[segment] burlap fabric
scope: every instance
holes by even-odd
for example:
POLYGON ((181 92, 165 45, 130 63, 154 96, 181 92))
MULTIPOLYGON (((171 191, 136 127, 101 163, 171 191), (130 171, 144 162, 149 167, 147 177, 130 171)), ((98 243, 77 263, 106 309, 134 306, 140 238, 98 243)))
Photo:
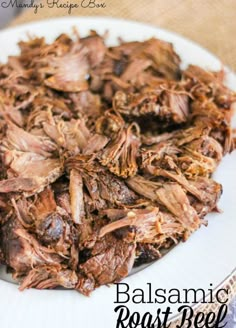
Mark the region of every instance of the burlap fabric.
MULTIPOLYGON (((106 8, 92 9, 85 8, 73 9, 72 15, 84 16, 89 15, 98 15, 118 17, 147 22, 176 32, 197 42, 217 55, 225 64, 229 65, 232 69, 236 70, 236 43, 235 39, 236 27, 236 0, 95 0, 98 2, 106 2, 106 8)), ((15 20, 11 25, 15 25, 32 21, 62 16, 68 16, 68 9, 50 9, 46 5, 43 9, 39 10, 37 14, 34 14, 32 9, 28 10, 15 20)), ((79 0, 68 1, 74 3, 79 2, 79 0)), ((61 0, 61 2, 68 2, 65 0, 61 0)), ((46 0, 41 0, 46 4, 46 0)))
MULTIPOLYGON (((178 33, 195 41, 212 52, 220 58, 223 63, 229 66, 236 71, 236 0, 101 0, 96 0, 97 3, 106 2, 106 8, 93 9, 83 8, 73 9, 72 16, 87 16, 108 16, 117 17, 150 23, 159 27, 165 28, 178 33)), ((37 14, 34 14, 33 9, 27 10, 12 22, 11 26, 15 26, 19 24, 56 17, 64 16, 68 16, 68 9, 56 8, 48 8, 46 0, 41 1, 46 4, 44 8, 39 10, 37 14)), ((229 289, 230 299, 236 295, 236 274, 234 273, 227 279, 223 283, 221 287, 229 289)), ((220 305, 216 303, 215 304, 203 305, 197 307, 195 313, 202 311, 206 313, 210 311, 217 311, 220 305)), ((61 0, 60 3, 67 2, 67 0, 61 0)), ((175 326, 177 322, 173 320, 173 326, 175 326)), ((77 0, 73 0, 72 3, 80 2, 77 0)))

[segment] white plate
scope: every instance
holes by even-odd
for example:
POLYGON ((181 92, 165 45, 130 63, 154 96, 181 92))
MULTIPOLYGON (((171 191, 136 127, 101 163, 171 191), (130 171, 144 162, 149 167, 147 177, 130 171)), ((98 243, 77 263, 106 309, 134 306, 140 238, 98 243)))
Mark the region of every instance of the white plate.
MULTIPOLYGON (((172 288, 177 288, 181 291, 185 288, 202 288, 207 290, 211 283, 213 288, 219 285, 234 269, 236 265, 236 240, 235 236, 236 228, 236 204, 235 200, 236 172, 235 168, 236 160, 236 152, 225 157, 214 177, 218 181, 223 184, 224 192, 218 205, 225 211, 221 214, 212 214, 208 216, 209 224, 207 228, 203 227, 191 236, 187 243, 182 243, 176 247, 164 257, 147 268, 125 279, 131 289, 138 288, 146 289, 147 282, 152 283, 153 289, 162 288, 168 290, 172 288)), ((49 291, 28 290, 22 293, 18 291, 16 285, 0 281, 0 326, 13 328, 17 326, 27 328, 31 327, 38 328, 56 327, 111 328, 116 326, 117 315, 114 311, 115 306, 116 286, 102 287, 95 291, 91 297, 87 298, 74 291, 57 290, 49 291)), ((31 35, 44 36, 51 41, 62 32, 71 33, 71 27, 76 25, 81 35, 86 35, 91 28, 102 34, 106 29, 110 31, 108 42, 115 45, 118 35, 127 41, 136 40, 142 40, 154 36, 173 43, 183 62, 183 67, 190 63, 199 65, 205 68, 216 70, 222 67, 220 61, 208 52, 192 42, 170 32, 143 24, 121 20, 105 18, 85 17, 87 18, 65 18, 30 24, 7 30, 0 33, 0 42, 1 46, 0 61, 6 61, 8 55, 17 54, 18 50, 16 44, 21 39, 26 39, 26 32, 30 32, 31 35)), ((171 306, 171 310, 176 316, 179 304, 149 304, 135 305, 129 302, 128 306, 131 311, 138 311, 142 313, 148 311, 154 314, 157 307, 164 310, 167 306, 171 306)), ((228 85, 236 90, 236 78, 232 72, 228 71, 228 85)))

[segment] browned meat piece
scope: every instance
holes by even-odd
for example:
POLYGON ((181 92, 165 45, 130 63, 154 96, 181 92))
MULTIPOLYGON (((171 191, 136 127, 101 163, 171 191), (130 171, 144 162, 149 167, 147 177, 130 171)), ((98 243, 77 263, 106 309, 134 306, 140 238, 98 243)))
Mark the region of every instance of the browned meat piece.
POLYGON ((46 74, 52 75, 44 81, 45 85, 53 89, 66 92, 76 92, 83 91, 88 89, 88 81, 87 83, 89 69, 88 60, 87 58, 88 52, 86 48, 80 48, 76 47, 72 51, 60 57, 53 57, 48 59, 49 66, 44 68, 43 69, 46 74))
POLYGON ((70 173, 70 188, 69 186, 70 195, 71 209, 73 221, 77 224, 81 224, 84 216, 85 215, 84 210, 83 188, 83 183, 82 178, 80 174, 77 170, 72 169, 70 173))
POLYGON ((92 248, 96 242, 98 238, 99 226, 101 226, 102 222, 103 221, 98 219, 98 216, 92 215, 90 213, 87 209, 88 215, 86 219, 87 220, 84 220, 83 224, 78 226, 79 236, 79 252, 80 250, 79 257, 82 262, 84 257, 85 257, 87 260, 87 252, 90 254, 92 248), (84 252, 85 252, 85 256, 84 256, 84 252))
POLYGON ((153 38, 144 42, 136 42, 124 43, 116 47, 110 47, 106 53, 103 62, 91 72, 91 87, 93 91, 100 91, 107 102, 111 104, 114 93, 119 90, 134 91, 137 86, 138 90, 144 86, 155 86, 159 84, 162 79, 175 80, 180 78, 180 70, 179 66, 180 62, 179 56, 175 53, 172 44, 153 38))
POLYGON ((223 84, 225 75, 225 72, 222 70, 218 72, 210 72, 203 69, 197 66, 190 65, 184 73, 184 78, 191 80, 191 87, 193 87, 193 95, 197 98, 201 99, 204 93, 207 93, 209 98, 213 98, 215 103, 222 109, 231 109, 232 103, 236 101, 236 96, 234 92, 228 88, 223 84))
POLYGON ((189 196, 190 202, 191 204, 195 209, 199 216, 199 217, 204 218, 204 216, 212 211, 217 211, 217 203, 222 193, 222 186, 218 183, 211 179, 210 179, 203 177, 199 177, 195 180, 190 181, 192 184, 206 195, 206 198, 204 202, 200 202, 195 198, 191 196, 189 196))
POLYGON ((39 191, 43 189, 44 187, 58 179, 61 175, 63 171, 63 167, 62 162, 58 159, 45 159, 42 157, 34 154, 26 153, 21 153, 18 158, 12 160, 10 167, 8 171, 9 179, 13 175, 17 175, 21 178, 25 178, 34 180, 39 186, 39 191))
POLYGON ((198 216, 195 210, 190 204, 186 194, 179 184, 170 184, 166 183, 163 187, 157 190, 157 197, 158 201, 164 205, 168 210, 170 212, 175 215, 177 219, 181 224, 185 230, 192 232, 197 229, 200 225, 200 221, 198 216))
POLYGON ((31 270, 21 283, 19 290, 23 291, 23 290, 27 288, 46 289, 51 289, 60 286, 69 289, 75 288, 78 280, 77 276, 75 272, 70 270, 65 270, 61 269, 60 272, 57 267, 49 266, 42 266, 31 270))
POLYGON ((34 180, 36 179, 28 178, 11 178, 9 179, 0 181, 0 193, 20 192, 25 192, 34 193, 39 187, 38 183, 34 180))
POLYGON ((197 66, 193 65, 189 65, 189 67, 184 72, 184 76, 191 79, 196 83, 196 82, 200 83, 199 82, 203 84, 208 85, 213 82, 220 84, 222 84, 224 76, 224 72, 222 71, 216 72, 216 73, 208 71, 205 70, 197 66))
POLYGON ((95 161, 93 159, 90 155, 78 155, 75 157, 71 158, 67 161, 66 165, 69 170, 74 169, 78 170, 82 176, 83 182, 87 192, 85 197, 87 197, 86 201, 87 205, 91 207, 90 211, 97 209, 101 209, 110 205, 114 204, 122 206, 128 204, 132 204, 137 198, 134 192, 131 191, 122 180, 111 174, 95 161))
POLYGON ((31 205, 29 209, 26 208, 26 204, 20 204, 20 212, 28 211, 28 215, 30 215, 34 224, 36 228, 37 233, 42 241, 45 239, 45 241, 52 238, 54 241, 60 238, 61 233, 62 235, 63 222, 59 215, 56 215, 57 205, 54 198, 54 195, 51 189, 47 188, 39 194, 36 201, 31 205))
POLYGON ((68 122, 64 120, 59 119, 59 120, 50 124, 48 123, 44 123, 43 127, 46 134, 61 148, 65 148, 70 152, 77 153, 85 148, 87 144, 88 140, 91 136, 90 132, 85 124, 84 120, 75 120, 73 119, 68 122))
POLYGON ((176 167, 175 163, 177 155, 181 152, 179 148, 174 144, 172 140, 170 141, 166 140, 168 141, 158 142, 160 143, 155 143, 151 146, 141 149, 142 166, 143 168, 147 168, 151 165, 157 165, 161 166, 164 165, 168 165, 173 169, 176 167), (171 165, 170 160, 168 161, 169 158, 175 159, 171 165))
POLYGON ((124 127, 125 122, 124 121, 120 116, 113 112, 109 110, 107 110, 102 117, 98 118, 96 122, 96 132, 100 134, 102 134, 108 137, 112 137, 117 135, 116 134, 124 127))
POLYGON ((149 171, 152 172, 153 175, 161 177, 167 178, 178 183, 184 188, 191 194, 193 195, 201 201, 204 201, 205 197, 205 194, 203 194, 193 185, 181 174, 177 174, 173 172, 161 169, 162 168, 154 167, 149 167, 149 171))
POLYGON ((40 192, 44 187, 53 182, 62 174, 63 169, 63 165, 59 158, 52 158, 57 146, 47 137, 36 136, 29 133, 10 122, 9 121, 6 135, 1 142, 1 153, 4 165, 5 165, 5 173, 9 179, 5 181, 4 185, 7 189, 11 188, 14 192, 14 186, 17 181, 12 179, 18 179, 20 190, 28 192, 30 194, 37 191, 40 192))
POLYGON ((158 234, 156 227, 158 224, 159 218, 158 216, 159 211, 158 207, 150 209, 128 210, 123 210, 123 216, 120 209, 113 211, 111 216, 111 211, 106 213, 111 217, 117 216, 117 213, 120 217, 122 214, 122 218, 119 219, 101 228, 99 236, 102 237, 108 233, 121 228, 129 226, 137 228, 137 235, 135 239, 139 242, 143 237, 143 233, 145 230, 145 235, 148 236, 148 230, 154 230, 154 234, 158 234), (141 236, 140 234, 141 231, 141 236))
MULTIPOLYGON (((166 184, 163 186, 156 190, 156 201, 162 205, 171 213, 176 216, 171 220, 176 223, 172 228, 173 229, 172 233, 174 234, 188 231, 192 232, 198 228, 200 224, 199 218, 194 208, 190 204, 186 194, 178 184, 166 184)), ((165 216, 165 214, 159 213, 159 208, 155 208, 148 210, 130 210, 123 213, 123 218, 115 221, 102 228, 100 232, 100 237, 114 230, 127 226, 137 227, 136 242, 142 242, 153 239, 154 243, 158 237, 163 234, 162 225, 164 223, 164 231, 167 227, 164 219, 169 219, 169 216, 165 216)))
POLYGON ((162 183, 160 182, 153 181, 146 179, 142 176, 137 175, 134 177, 130 178, 126 180, 127 185, 138 194, 143 196, 153 201, 157 200, 156 199, 156 190, 161 187, 162 187, 162 183))
POLYGON ((141 93, 127 94, 121 91, 117 92, 114 97, 114 105, 116 110, 123 115, 126 119, 131 120, 136 120, 143 126, 142 120, 146 119, 148 122, 153 120, 156 124, 157 127, 161 125, 162 127, 186 122, 188 120, 189 112, 189 100, 188 96, 184 90, 179 92, 171 89, 166 89, 166 85, 163 85, 163 89, 161 85, 159 88, 154 90, 142 91, 141 93))
MULTIPOLYGON (((179 68, 180 60, 179 56, 175 53, 172 45, 164 41, 153 38, 148 40, 141 45, 142 49, 141 51, 149 58, 152 60, 152 65, 153 69, 160 73, 163 76, 168 79, 177 78, 179 77, 180 70, 179 68)), ((139 52, 139 49, 136 51, 139 52)))
POLYGON ((179 69, 180 59, 176 53, 175 53, 173 48, 171 44, 154 38, 153 38, 143 42, 138 42, 124 43, 117 47, 110 49, 111 52, 119 56, 124 55, 128 56, 131 62, 137 58, 145 58, 150 60, 152 68, 158 73, 168 79, 178 78, 179 74, 179 69))
MULTIPOLYGON (((127 243, 112 236, 108 236, 97 242, 92 250, 91 257, 84 263, 80 265, 80 269, 83 274, 86 277, 95 281, 95 287, 115 282, 119 282, 123 278, 127 276, 131 270, 133 266, 135 257, 135 250, 136 246, 135 243, 127 243)), ((77 287, 79 291, 84 292, 82 293, 87 294, 91 291, 91 287, 87 279, 82 278, 77 287), (85 283, 88 287, 86 289, 85 283)))
POLYGON ((37 231, 40 240, 45 244, 51 244, 57 242, 62 236, 64 228, 64 223, 62 218, 59 214, 55 213, 53 213, 48 215, 45 219, 38 222, 37 231))
MULTIPOLYGON (((71 215, 66 209, 67 208, 60 207, 60 203, 58 202, 58 198, 55 198, 52 190, 48 188, 43 191, 38 195, 36 200, 30 205, 29 214, 32 219, 31 227, 31 231, 34 231, 38 239, 44 245, 54 250, 63 257, 68 258, 71 254, 71 252, 74 253, 74 257, 76 257, 76 251, 78 255, 78 230, 74 227, 71 215)), ((20 211, 25 210, 18 207, 20 211)))
POLYGON ((135 266, 138 266, 147 263, 152 262, 155 260, 159 259, 161 256, 161 254, 159 250, 158 249, 158 245, 156 248, 154 244, 138 243, 137 246, 136 253, 137 258, 135 264, 135 266))
POLYGON ((3 150, 17 150, 17 151, 33 153, 46 157, 51 157, 53 152, 56 150, 56 146, 49 138, 45 137, 46 138, 35 136, 18 127, 14 124, 10 122, 7 122, 8 126, 5 139, 1 141, 3 150))
POLYGON ((223 149, 223 154, 230 152, 232 148, 232 135, 230 125, 231 120, 233 113, 233 106, 235 103, 235 98, 230 100, 230 109, 225 109, 218 107, 214 102, 208 102, 206 105, 203 100, 203 102, 196 101, 192 103, 191 107, 192 109, 192 115, 195 121, 195 124, 202 124, 204 119, 204 125, 210 127, 210 135, 215 139, 222 145, 223 149))
POLYGON ((144 71, 149 67, 150 67, 152 63, 150 59, 138 58, 136 58, 128 64, 125 70, 121 76, 121 79, 126 82, 130 82, 132 85, 137 80, 137 76, 144 71))
POLYGON ((137 156, 138 150, 140 143, 139 139, 132 130, 137 130, 137 127, 134 125, 130 125, 127 129, 123 129, 117 133, 117 136, 112 140, 110 142, 105 148, 102 152, 101 155, 100 161, 102 165, 107 166, 110 171, 116 175, 125 178, 132 176, 136 174, 138 168, 137 161, 137 156))
POLYGON ((95 286, 95 282, 93 278, 91 278, 85 277, 81 275, 78 279, 78 284, 76 286, 76 290, 77 290, 81 293, 86 296, 88 296, 94 291, 96 287, 95 286))
POLYGON ((128 275, 134 266, 158 259, 180 241, 186 241, 190 234, 208 222, 203 218, 212 211, 218 211, 217 204, 223 187, 211 178, 224 155, 235 148, 235 137, 230 125, 236 104, 236 94, 223 85, 224 72, 210 72, 191 64, 184 72, 180 68, 180 59, 174 50, 172 44, 154 38, 141 42, 125 42, 121 40, 118 46, 109 47, 105 44, 106 34, 102 37, 92 30, 89 36, 81 38, 77 32, 72 39, 64 33, 49 45, 42 37, 19 43, 20 55, 8 58, 7 62, 0 65, 0 262, 6 266, 20 284, 20 290, 31 288, 45 289, 60 286, 77 290, 87 296, 97 287, 119 281, 128 275))
POLYGON ((109 140, 106 136, 98 134, 95 134, 89 138, 86 145, 83 149, 83 154, 85 155, 89 155, 97 153, 104 148, 107 144, 109 140))
POLYGON ((68 98, 71 99, 73 112, 77 113, 89 118, 89 122, 86 123, 94 122, 94 120, 98 118, 101 115, 102 111, 101 107, 102 107, 100 96, 96 94, 91 93, 90 91, 86 90, 87 91, 82 91, 78 93, 68 93, 68 98))
POLYGON ((7 263, 18 275, 22 275, 31 270, 32 266, 40 265, 45 264, 54 265, 60 268, 60 263, 63 259, 51 250, 40 245, 36 239, 24 229, 20 226, 18 222, 11 218, 2 228, 1 249, 2 249, 7 263))
POLYGON ((80 42, 88 51, 88 58, 90 66, 92 69, 99 65, 103 61, 105 54, 107 50, 106 46, 105 46, 103 38, 95 33, 95 34, 81 39, 80 42))
POLYGON ((10 166, 7 172, 9 179, 7 180, 0 181, 0 185, 2 189, 2 192, 11 192, 24 191, 26 195, 31 195, 35 193, 43 190, 43 188, 53 182, 61 176, 63 171, 62 162, 58 159, 45 159, 39 155, 28 153, 23 153, 18 152, 18 154, 10 151, 6 157, 9 155, 9 160, 12 156, 16 155, 15 159, 13 158, 11 162, 10 166), (19 177, 14 178, 15 174, 19 177))

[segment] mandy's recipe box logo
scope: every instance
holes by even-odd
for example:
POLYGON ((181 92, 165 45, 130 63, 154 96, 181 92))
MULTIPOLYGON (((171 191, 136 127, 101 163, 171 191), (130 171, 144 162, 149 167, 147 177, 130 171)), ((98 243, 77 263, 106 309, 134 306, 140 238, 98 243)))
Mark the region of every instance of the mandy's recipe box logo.
POLYGON ((145 290, 140 288, 138 288, 131 290, 127 283, 118 283, 116 286, 116 298, 114 302, 114 311, 116 314, 116 322, 114 327, 119 328, 221 328, 226 327, 230 328, 225 320, 228 310, 227 303, 229 298, 227 289, 219 289, 215 294, 212 288, 212 283, 208 290, 200 289, 187 289, 179 290, 174 288, 169 290, 163 289, 159 289, 153 290, 151 283, 147 283, 145 290), (199 312, 196 315, 190 305, 191 303, 210 304, 214 304, 219 303, 217 311, 199 312), (164 304, 168 301, 169 304, 175 304, 179 305, 178 309, 179 317, 179 324, 170 323, 170 319, 174 316, 169 306, 163 309, 159 307, 160 304, 164 304), (132 310, 135 305, 146 304, 150 305, 150 311, 142 314, 138 311, 131 311, 129 308, 132 303, 132 310))
POLYGON ((73 13, 73 9, 80 9, 78 8, 85 9, 103 9, 107 6, 105 1, 95 0, 73 0, 69 1, 57 0, 47 0, 46 3, 41 3, 40 1, 30 0, 32 1, 27 1, 23 3, 18 0, 2 0, 0 7, 4 9, 11 7, 14 8, 14 7, 19 8, 25 9, 26 8, 30 8, 34 9, 34 13, 37 14, 39 10, 44 8, 46 7, 49 9, 57 8, 58 9, 67 9, 68 14, 72 14, 73 13))

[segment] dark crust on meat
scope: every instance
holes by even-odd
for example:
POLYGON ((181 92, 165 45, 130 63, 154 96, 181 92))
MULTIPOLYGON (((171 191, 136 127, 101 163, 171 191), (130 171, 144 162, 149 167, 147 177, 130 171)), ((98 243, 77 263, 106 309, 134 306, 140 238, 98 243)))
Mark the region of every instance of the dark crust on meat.
POLYGON ((184 241, 203 224, 205 215, 217 209, 217 203, 223 187, 213 179, 212 175, 224 156, 235 148, 235 141, 230 126, 236 95, 223 84, 223 72, 210 72, 191 65, 183 72, 180 68, 180 59, 171 44, 154 38, 141 42, 121 42, 118 46, 108 47, 105 43, 105 38, 93 31, 84 38, 61 35, 50 45, 42 37, 19 43, 20 55, 9 58, 7 63, 0 66, 0 263, 6 265, 20 285, 20 290, 33 287, 39 289, 54 288, 58 286, 77 290, 87 296, 97 287, 120 281, 128 275, 133 267, 156 260, 180 241, 184 241))

